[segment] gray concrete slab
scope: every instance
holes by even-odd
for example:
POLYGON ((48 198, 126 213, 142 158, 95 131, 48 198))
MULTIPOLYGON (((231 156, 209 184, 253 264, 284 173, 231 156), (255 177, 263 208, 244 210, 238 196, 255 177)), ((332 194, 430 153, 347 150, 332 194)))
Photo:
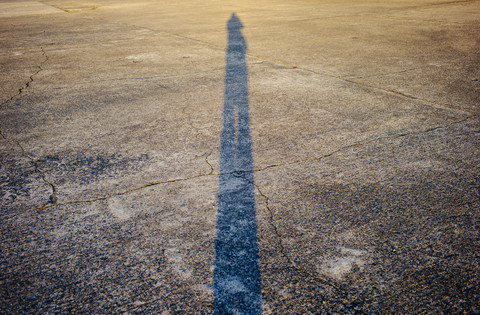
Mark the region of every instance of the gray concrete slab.
POLYGON ((1 1, 0 6, 0 93, 1 199, 0 312, 5 313, 158 313, 231 314, 479 313, 479 266, 479 135, 479 63, 480 1, 279 1, 184 1, 180 4, 162 1, 1 1))

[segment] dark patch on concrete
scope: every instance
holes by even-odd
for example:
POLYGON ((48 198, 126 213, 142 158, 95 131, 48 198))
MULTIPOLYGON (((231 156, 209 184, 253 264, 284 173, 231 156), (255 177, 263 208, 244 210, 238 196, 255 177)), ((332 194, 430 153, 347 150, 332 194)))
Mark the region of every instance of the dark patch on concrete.
POLYGON ((6 152, 0 152, 0 215, 12 215, 46 203, 51 193, 50 188, 43 180, 40 174, 36 171, 35 166, 31 161, 25 158, 14 156, 6 152))
MULTIPOLYGON (((297 308, 299 313, 312 312, 316 308, 327 312, 355 313, 357 309, 369 313, 478 313, 480 303, 479 252, 480 218, 478 210, 480 205, 480 178, 475 171, 478 167, 478 149, 472 145, 478 123, 473 119, 464 123, 424 133, 383 140, 366 145, 349 148, 347 154, 338 154, 309 165, 306 169, 317 176, 296 178, 292 169, 292 180, 285 179, 284 191, 293 191, 274 204, 275 197, 270 196, 270 208, 274 210, 274 220, 287 254, 299 269, 294 268, 272 248, 265 247, 261 251, 266 270, 262 270, 264 285, 264 300, 274 309, 284 309, 285 305, 303 304, 297 308), (349 299, 335 303, 333 298, 341 296, 336 290, 321 283, 315 277, 327 278, 348 293, 349 299), (272 277, 279 265, 286 267, 285 276, 272 277), (288 281, 296 281, 294 288, 288 281), (318 284, 311 288, 312 280, 318 284), (356 305, 351 307, 350 301, 355 301, 356 305)), ((267 228, 262 235, 271 233, 267 228)))
MULTIPOLYGON (((474 313, 479 311, 480 298, 478 268, 478 239, 480 220, 477 212, 478 200, 459 197, 452 198, 449 186, 433 188, 434 182, 425 182, 411 187, 403 187, 395 185, 321 185, 311 184, 297 186, 298 199, 289 201, 276 216, 282 219, 277 222, 288 253, 299 269, 289 266, 283 257, 273 248, 265 248, 261 251, 264 264, 264 299, 268 305, 277 311, 294 311, 300 313, 338 312, 352 314, 362 311, 368 313, 395 313, 464 312, 474 313), (333 287, 322 283, 319 278, 326 278, 347 293, 346 297, 333 287)), ((467 196, 478 189, 478 182, 459 183, 450 183, 463 188, 467 196)))
POLYGON ((32 177, 35 173, 34 167, 26 167, 28 166, 19 167, 19 159, 17 159, 7 155, 0 154, 0 191, 2 195, 2 201, 8 203, 16 201, 18 197, 26 197, 30 196, 30 190, 27 186, 32 183, 32 177))
POLYGON ((50 176, 55 179, 56 185, 61 185, 66 183, 85 184, 89 184, 100 179, 113 178, 123 171, 132 171, 139 170, 143 164, 150 160, 148 154, 141 154, 133 156, 127 156, 117 153, 115 154, 82 152, 78 153, 65 151, 43 157, 37 160, 39 166, 50 176))
MULTIPOLYGON (((191 288, 198 284, 199 272, 210 269, 200 261, 193 265, 196 270, 190 279, 181 279, 175 272, 164 253, 173 234, 165 235, 159 227, 159 215, 152 215, 147 212, 131 220, 119 222, 114 220, 108 212, 98 212, 90 213, 81 206, 45 213, 32 213, 27 217, 11 219, 0 225, 0 314, 32 313, 121 313, 125 312, 146 314, 161 313, 166 310, 175 313, 187 313, 190 307, 200 314, 212 313, 211 303, 199 297, 199 293, 191 288)), ((191 252, 192 257, 199 254, 206 255, 205 248, 212 247, 202 239, 191 252)), ((179 230, 177 235, 187 232, 179 230)))

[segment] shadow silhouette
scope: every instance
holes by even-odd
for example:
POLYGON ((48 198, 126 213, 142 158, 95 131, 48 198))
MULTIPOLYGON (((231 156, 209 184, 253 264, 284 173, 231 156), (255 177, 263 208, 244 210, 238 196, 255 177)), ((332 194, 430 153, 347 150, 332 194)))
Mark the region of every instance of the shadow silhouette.
POLYGON ((245 55, 247 47, 246 42, 241 32, 242 23, 233 13, 227 24, 228 32, 228 46, 226 58, 225 93, 224 97, 223 128, 221 141, 219 187, 215 267, 214 274, 214 309, 216 314, 261 314, 261 283, 259 267, 255 199, 252 148, 250 131, 248 89, 248 76, 245 55))

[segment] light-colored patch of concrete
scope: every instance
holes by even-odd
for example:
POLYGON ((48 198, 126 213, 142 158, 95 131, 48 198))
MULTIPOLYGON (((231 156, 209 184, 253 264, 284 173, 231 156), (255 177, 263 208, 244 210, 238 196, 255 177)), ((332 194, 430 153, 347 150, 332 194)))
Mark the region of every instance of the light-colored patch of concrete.
POLYGON ((428 169, 445 170, 445 164, 440 161, 428 160, 419 160, 417 161, 411 162, 406 164, 405 167, 413 170, 424 169, 428 169))
POLYGON ((161 59, 161 58, 158 54, 154 53, 141 53, 143 54, 132 55, 125 57, 125 59, 130 60, 134 61, 133 62, 152 61, 160 61, 161 59))
POLYGON ((242 282, 240 278, 235 277, 231 277, 231 278, 226 279, 221 283, 218 286, 224 291, 226 291, 233 294, 247 292, 247 289, 242 282))
MULTIPOLYGON (((170 266, 181 278, 185 279, 189 279, 192 275, 193 270, 185 263, 186 259, 186 255, 183 251, 181 247, 170 247, 164 251, 165 256, 170 266)), ((172 242, 172 244, 174 243, 176 242, 172 242)))
POLYGON ((11 2, 0 2, 0 18, 11 17, 16 17, 34 15, 39 15, 59 13, 64 13, 63 11, 57 8, 41 3, 37 1, 13 1, 11 2))
POLYGON ((204 284, 197 284, 199 285, 195 285, 191 288, 194 289, 200 296, 205 297, 213 297, 213 290, 212 286, 204 284))
POLYGON ((365 256, 367 251, 351 248, 346 248, 342 247, 340 250, 342 256, 328 258, 324 260, 319 269, 320 273, 327 275, 335 279, 340 280, 355 267, 362 268, 366 263, 365 256))
POLYGON ((131 218, 134 214, 134 213, 133 209, 134 205, 127 205, 121 197, 114 197, 109 199, 108 200, 108 208, 112 215, 119 220, 127 220, 131 218))

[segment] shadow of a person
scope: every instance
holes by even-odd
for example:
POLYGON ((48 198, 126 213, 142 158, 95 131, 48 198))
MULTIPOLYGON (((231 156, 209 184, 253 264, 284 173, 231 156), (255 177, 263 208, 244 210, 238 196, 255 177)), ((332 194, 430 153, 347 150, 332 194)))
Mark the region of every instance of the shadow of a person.
POLYGON ((214 309, 216 314, 261 314, 261 282, 259 268, 254 179, 253 168, 252 145, 250 131, 248 85, 248 75, 245 54, 247 47, 246 42, 241 32, 242 24, 237 15, 233 14, 227 24, 228 34, 228 46, 226 58, 225 93, 224 98, 223 129, 221 137, 220 167, 218 201, 216 250, 214 277, 214 309))

